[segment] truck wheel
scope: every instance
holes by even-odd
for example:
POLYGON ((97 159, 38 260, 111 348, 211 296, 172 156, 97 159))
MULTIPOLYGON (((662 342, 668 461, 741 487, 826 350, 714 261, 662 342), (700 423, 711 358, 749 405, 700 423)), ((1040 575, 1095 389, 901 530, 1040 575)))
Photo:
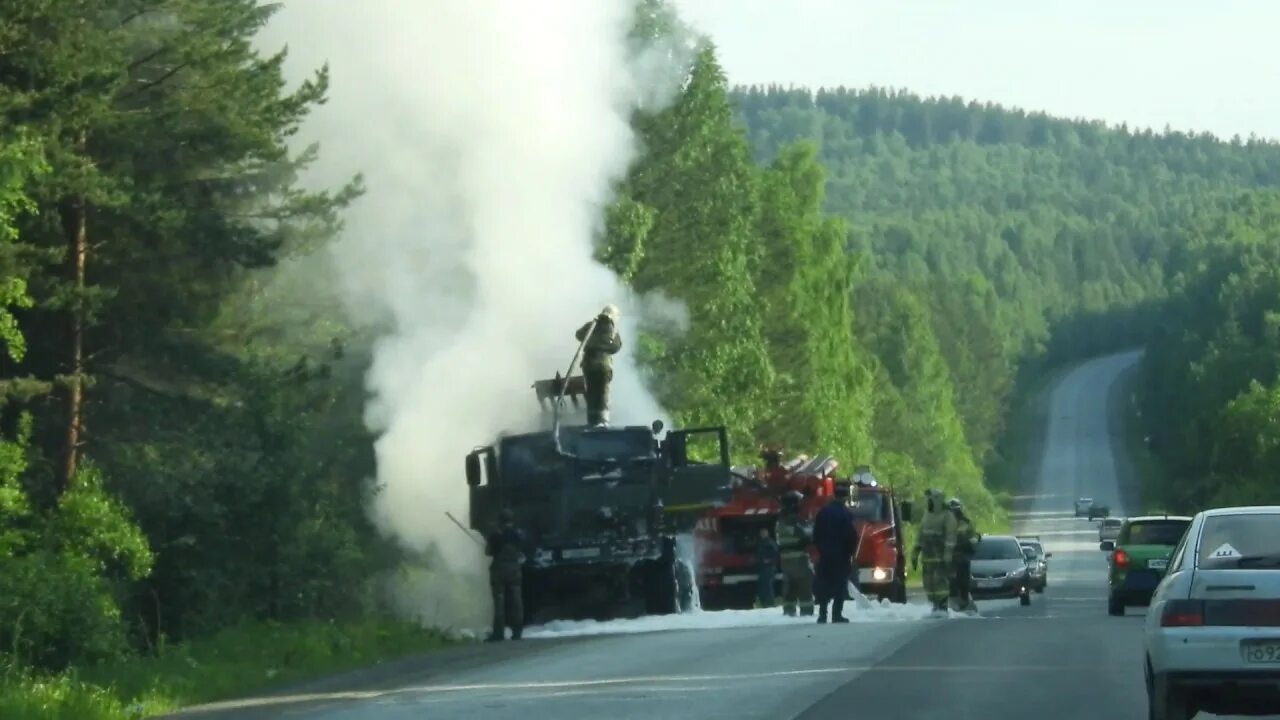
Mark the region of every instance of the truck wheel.
POLYGON ((680 585, 677 574, 677 563, 673 561, 658 560, 651 563, 647 569, 645 594, 647 614, 664 615, 680 612, 680 585))
POLYGON ((890 589, 889 596, 890 602, 900 604, 906 603, 907 599, 906 583, 904 578, 900 578, 893 583, 890 589))

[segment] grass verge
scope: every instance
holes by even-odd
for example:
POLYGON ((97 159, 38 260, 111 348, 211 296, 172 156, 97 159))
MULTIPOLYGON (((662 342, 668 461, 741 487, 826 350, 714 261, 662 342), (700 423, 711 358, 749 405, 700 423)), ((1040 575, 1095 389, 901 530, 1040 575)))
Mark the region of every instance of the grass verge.
POLYGON ((393 620, 366 620, 352 623, 310 622, 285 624, 249 622, 207 638, 165 648, 155 656, 134 656, 52 677, 40 677, 10 669, 0 674, 0 718, 21 718, 25 720, 119 720, 151 717, 192 705, 251 694, 275 686, 287 685, 329 674, 370 666, 451 645, 460 642, 437 631, 393 620))

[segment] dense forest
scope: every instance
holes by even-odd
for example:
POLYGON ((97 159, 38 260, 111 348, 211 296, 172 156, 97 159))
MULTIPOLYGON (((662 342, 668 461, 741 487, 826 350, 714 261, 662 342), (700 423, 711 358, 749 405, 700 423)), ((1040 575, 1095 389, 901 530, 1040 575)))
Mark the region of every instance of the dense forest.
POLYGON ((1171 298, 1156 316, 1146 354, 1144 380, 1139 396, 1150 434, 1148 440, 1159 464, 1149 491, 1153 501, 1173 511, 1193 513, 1209 506, 1274 503, 1275 473, 1280 459, 1280 194, 1249 193, 1224 199, 1190 223, 1180 235, 1179 251, 1169 262, 1171 298))
MULTIPOLYGON (((963 429, 963 440, 922 468, 937 474, 942 456, 983 463, 990 482, 1012 488, 1020 468, 1000 441, 1009 406, 1049 368, 1106 351, 1143 345, 1159 327, 1164 345, 1179 337, 1192 314, 1216 332, 1233 315, 1203 315, 1231 272, 1225 264, 1249 262, 1228 237, 1246 235, 1236 210, 1238 193, 1280 188, 1280 145, 1255 139, 1222 141, 1206 134, 1138 131, 1086 121, 1061 119, 953 98, 921 98, 910 93, 882 90, 737 88, 732 95, 758 160, 769 162, 797 140, 814 142, 828 176, 825 209, 852 224, 850 247, 865 271, 855 290, 856 339, 886 368, 900 367, 904 358, 925 365, 933 357, 937 371, 890 375, 897 392, 953 399, 955 410, 913 417, 938 424, 917 435, 884 434, 881 444, 902 436, 908 449, 963 429), (875 319, 892 306, 915 308, 905 324, 886 323, 899 345, 879 345, 875 319), (1204 252, 1189 256, 1190 248, 1209 243, 1216 248, 1217 275, 1203 276, 1204 252), (1191 274, 1201 279, 1198 298, 1184 298, 1191 274)), ((1198 336, 1195 354, 1154 344, 1148 365, 1151 419, 1172 417, 1154 407, 1161 397, 1200 397, 1187 372, 1213 338, 1198 336)), ((1232 397, 1251 379, 1274 381, 1271 366, 1228 378, 1232 397)), ((1248 234, 1265 236, 1267 216, 1256 210, 1248 234)), ((1265 340, 1259 308, 1243 331, 1265 340)), ((1218 351, 1233 362, 1244 359, 1236 347, 1218 351)), ((1194 448, 1182 438, 1169 438, 1167 447, 1194 448)), ((1218 411, 1225 397, 1206 406, 1218 411)), ((1222 377, 1216 368, 1204 377, 1222 377)))
MULTIPOLYGON (((364 193, 360 179, 316 193, 298 182, 317 152, 291 153, 289 142, 313 107, 326 100, 327 72, 287 91, 280 54, 260 56, 250 43, 272 12, 254 0, 63 3, 17 0, 0 9, 0 393, 0 658, 5 680, 146 656, 236 628, 350 621, 386 612, 377 580, 399 560, 364 512, 374 459, 362 412, 370 339, 331 308, 295 303, 318 279, 277 273, 283 261, 319 254, 342 229, 342 211, 364 193)), ((658 290, 685 303, 692 323, 677 334, 653 328, 636 345, 663 403, 682 424, 724 423, 740 460, 751 461, 759 442, 779 442, 796 452, 830 452, 915 493, 935 484, 964 499, 981 526, 1004 521, 993 489, 1013 489, 1018 469, 1005 426, 1008 413, 1047 368, 1104 351, 1151 342, 1144 415, 1167 420, 1151 440, 1169 463, 1168 501, 1182 506, 1258 497, 1274 464, 1280 305, 1280 201, 1266 193, 1280 182, 1280 148, 1268 143, 1115 128, 961 101, 878 90, 731 89, 710 42, 702 45, 673 104, 632 120, 644 148, 611 205, 596 256, 639 292, 658 290)), ((655 0, 643 2, 643 32, 690 33, 655 0)), ((358 655, 343 636, 313 637, 286 652, 358 655)))

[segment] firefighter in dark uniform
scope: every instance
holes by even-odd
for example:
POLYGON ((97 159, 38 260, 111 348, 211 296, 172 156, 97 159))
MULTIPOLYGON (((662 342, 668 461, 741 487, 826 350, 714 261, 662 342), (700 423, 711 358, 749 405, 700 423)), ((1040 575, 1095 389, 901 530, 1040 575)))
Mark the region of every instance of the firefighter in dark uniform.
POLYGON ((847 485, 837 484, 830 502, 815 517, 813 538, 820 557, 815 578, 819 604, 818 623, 827 623, 827 604, 831 603, 831 623, 847 623, 848 619, 842 615, 843 604, 848 597, 848 586, 852 570, 853 555, 856 548, 856 531, 854 518, 846 502, 849 490, 847 485))
POLYGON ((799 605, 799 615, 811 617, 814 613, 813 583, 814 577, 809 552, 813 530, 800 520, 799 511, 803 497, 801 493, 793 491, 781 496, 782 512, 778 524, 777 535, 781 568, 784 576, 783 587, 783 611, 786 616, 795 616, 799 605))
POLYGON ((515 524, 514 513, 509 509, 502 509, 500 516, 500 526, 487 537, 486 554, 493 558, 490 570, 490 581, 493 604, 493 620, 492 631, 487 641, 498 642, 505 639, 505 627, 511 627, 513 640, 520 640, 523 627, 523 617, 521 576, 523 560, 524 534, 515 524))
POLYGON ((604 308, 594 321, 594 329, 591 322, 586 323, 576 331, 576 338, 580 341, 585 341, 581 366, 586 387, 585 395, 587 406, 587 425, 594 426, 607 424, 609 420, 609 385, 613 377, 612 358, 621 348, 622 342, 616 326, 621 311, 611 303, 604 308))

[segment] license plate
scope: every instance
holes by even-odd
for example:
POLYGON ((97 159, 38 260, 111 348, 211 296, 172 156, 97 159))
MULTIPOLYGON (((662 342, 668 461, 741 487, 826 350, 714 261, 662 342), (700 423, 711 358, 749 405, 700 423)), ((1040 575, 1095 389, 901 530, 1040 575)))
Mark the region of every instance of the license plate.
POLYGON ((998 579, 982 579, 977 581, 977 586, 981 588, 994 588, 1002 586, 1002 580, 998 579))
POLYGON ((563 559, 576 559, 596 557, 600 555, 600 548, 577 548, 575 549, 563 549, 561 555, 563 559))
POLYGON ((1167 559, 1162 558, 1160 559, 1153 559, 1148 561, 1148 567, 1152 569, 1167 569, 1167 559))
POLYGON ((1246 641, 1241 642, 1241 651, 1243 658, 1247 663, 1256 664, 1280 664, 1280 641, 1246 641))

